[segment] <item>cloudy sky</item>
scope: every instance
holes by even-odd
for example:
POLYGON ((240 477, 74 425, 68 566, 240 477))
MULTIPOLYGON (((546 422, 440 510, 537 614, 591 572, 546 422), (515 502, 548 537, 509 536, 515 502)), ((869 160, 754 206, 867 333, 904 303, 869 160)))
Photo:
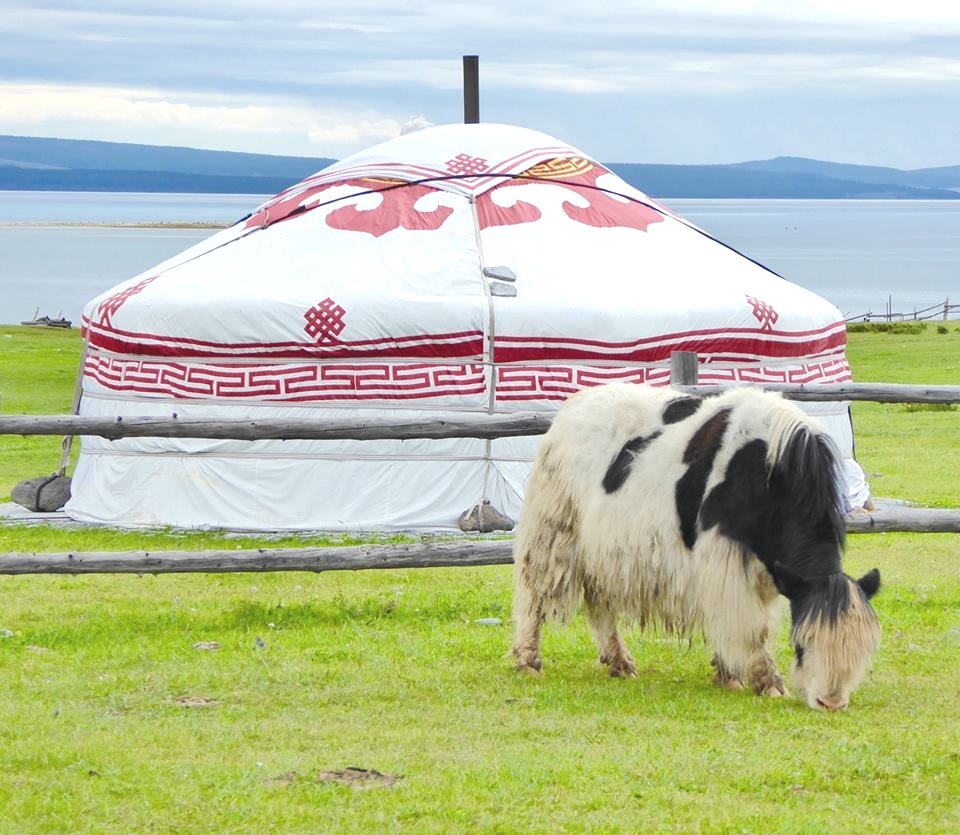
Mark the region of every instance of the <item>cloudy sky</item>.
POLYGON ((791 155, 910 168, 960 164, 960 4, 936 0, 608 0, 595 3, 526 0, 445 1, 327 0, 0 0, 0 133, 135 142, 296 155, 340 157, 396 135, 409 121, 439 123, 462 121, 462 54, 480 55, 481 119, 541 129, 606 162, 715 163, 791 155))

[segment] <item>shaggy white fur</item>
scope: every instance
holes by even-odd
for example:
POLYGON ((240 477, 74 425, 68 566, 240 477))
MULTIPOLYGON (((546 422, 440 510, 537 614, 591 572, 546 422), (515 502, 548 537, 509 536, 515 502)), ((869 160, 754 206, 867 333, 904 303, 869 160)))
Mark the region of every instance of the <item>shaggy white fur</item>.
MULTIPOLYGON (((636 675, 635 664, 620 635, 616 621, 620 614, 645 626, 655 623, 684 635, 702 631, 715 651, 716 683, 733 688, 745 682, 759 692, 778 696, 786 691, 768 648, 783 609, 771 571, 741 543, 721 534, 720 525, 698 530, 692 549, 685 544, 679 518, 676 485, 692 465, 683 459, 698 431, 712 420, 723 440, 713 449, 703 497, 723 480, 732 457, 749 441, 760 439, 766 443, 768 468, 773 468, 796 433, 806 431, 816 436, 821 430, 802 410, 779 396, 743 387, 703 401, 691 416, 665 424, 664 409, 682 394, 667 388, 614 384, 581 391, 567 400, 543 440, 529 482, 515 543, 514 651, 520 670, 540 671, 540 630, 546 618, 570 619, 581 598, 601 657, 614 675, 636 675), (603 486, 612 462, 628 454, 625 477, 611 490, 603 486), (625 452, 625 445, 635 440, 636 453, 625 452)), ((808 661, 836 668, 820 675, 847 698, 872 650, 870 639, 816 640, 827 632, 822 628, 804 636, 819 648, 808 661), (853 653, 863 665, 831 655, 830 645, 857 646, 853 653)), ((857 590, 853 590, 860 626, 869 626, 857 590)), ((845 619, 832 625, 833 632, 845 633, 845 619)))

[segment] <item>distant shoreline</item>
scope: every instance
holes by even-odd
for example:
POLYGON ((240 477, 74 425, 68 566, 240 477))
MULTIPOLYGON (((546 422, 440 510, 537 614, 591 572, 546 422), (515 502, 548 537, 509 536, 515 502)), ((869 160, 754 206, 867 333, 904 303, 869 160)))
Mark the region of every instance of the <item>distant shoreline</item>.
POLYGON ((174 221, 168 222, 160 221, 138 222, 112 221, 100 222, 78 221, 0 221, 0 227, 5 228, 13 227, 20 228, 128 228, 135 229, 139 228, 148 229, 227 229, 232 224, 201 221, 196 222, 188 221, 174 221))

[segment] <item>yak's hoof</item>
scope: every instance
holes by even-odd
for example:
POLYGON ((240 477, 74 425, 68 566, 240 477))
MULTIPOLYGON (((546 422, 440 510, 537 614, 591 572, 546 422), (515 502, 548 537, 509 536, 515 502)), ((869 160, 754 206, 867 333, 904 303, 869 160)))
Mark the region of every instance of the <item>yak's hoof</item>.
POLYGON ((542 669, 542 660, 537 656, 527 653, 515 653, 518 658, 516 666, 516 670, 530 675, 537 675, 541 673, 542 669))
POLYGON ((764 680, 757 682, 754 688, 759 695, 771 697, 775 698, 787 695, 787 689, 782 679, 777 674, 764 680))
POLYGON ((602 654, 599 659, 601 663, 609 666, 609 673, 611 677, 626 678, 637 678, 637 672, 634 660, 629 654, 612 656, 612 657, 602 654))
POLYGON ((741 690, 744 686, 740 676, 732 673, 715 654, 711 660, 711 665, 715 668, 714 679, 714 683, 719 687, 730 690, 741 690))

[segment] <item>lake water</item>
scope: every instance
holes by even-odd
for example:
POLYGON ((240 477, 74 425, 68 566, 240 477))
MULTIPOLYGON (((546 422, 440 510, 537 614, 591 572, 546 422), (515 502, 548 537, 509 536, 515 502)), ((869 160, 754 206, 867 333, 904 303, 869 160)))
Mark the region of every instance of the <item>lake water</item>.
MULTIPOLYGON (((670 207, 722 241, 787 278, 831 300, 847 316, 884 312, 890 295, 894 311, 907 313, 943 303, 946 297, 960 304, 960 201, 676 200, 665 201, 670 207)), ((208 195, 28 192, 0 192, 0 325, 32 318, 36 310, 51 316, 61 314, 78 323, 84 303, 108 288, 147 269, 214 233, 209 229, 49 226, 43 224, 184 222, 233 223, 267 198, 263 195, 208 195)))

